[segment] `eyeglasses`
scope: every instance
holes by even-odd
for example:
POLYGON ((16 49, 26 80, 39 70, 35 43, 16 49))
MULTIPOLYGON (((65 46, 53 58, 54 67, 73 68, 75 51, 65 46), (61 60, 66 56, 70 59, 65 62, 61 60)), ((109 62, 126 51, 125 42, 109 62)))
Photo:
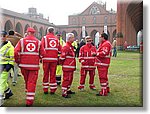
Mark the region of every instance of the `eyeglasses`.
POLYGON ((85 42, 92 42, 94 40, 88 40, 85 42))

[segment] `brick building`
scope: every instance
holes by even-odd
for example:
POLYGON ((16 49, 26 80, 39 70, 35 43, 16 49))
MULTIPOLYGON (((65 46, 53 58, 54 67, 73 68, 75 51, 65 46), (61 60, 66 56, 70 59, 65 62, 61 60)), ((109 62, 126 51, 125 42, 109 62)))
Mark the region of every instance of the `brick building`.
MULTIPOLYGON (((92 36, 92 39, 93 37, 95 42, 95 36, 97 32, 102 33, 104 30, 104 26, 108 29, 106 30, 109 36, 109 39, 112 43, 112 39, 116 34, 116 12, 111 9, 111 11, 107 11, 106 8, 106 3, 101 3, 103 2, 97 3, 99 2, 94 2, 82 12, 79 14, 73 15, 69 15, 68 19, 69 25, 65 25, 57 26, 59 31, 60 30, 63 34, 64 35, 68 32, 72 32, 74 33, 76 38, 80 40, 83 36, 82 37, 83 33, 82 28, 85 27, 85 35, 89 35, 92 36)), ((63 36, 64 38, 66 37, 64 36, 63 36)))
POLYGON ((125 41, 127 42, 127 44, 132 46, 134 45, 138 46, 142 39, 142 35, 141 34, 139 38, 138 36, 140 35, 138 34, 143 32, 143 1, 141 0, 118 0, 117 3, 117 38, 118 36, 117 40, 118 48, 122 49, 125 41))

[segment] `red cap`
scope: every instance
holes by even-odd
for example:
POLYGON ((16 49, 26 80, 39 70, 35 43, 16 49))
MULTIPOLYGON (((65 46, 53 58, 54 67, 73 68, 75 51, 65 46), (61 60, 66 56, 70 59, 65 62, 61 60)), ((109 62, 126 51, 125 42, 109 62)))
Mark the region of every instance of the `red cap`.
POLYGON ((31 32, 34 33, 35 31, 35 29, 31 27, 28 27, 27 30, 27 32, 31 32))

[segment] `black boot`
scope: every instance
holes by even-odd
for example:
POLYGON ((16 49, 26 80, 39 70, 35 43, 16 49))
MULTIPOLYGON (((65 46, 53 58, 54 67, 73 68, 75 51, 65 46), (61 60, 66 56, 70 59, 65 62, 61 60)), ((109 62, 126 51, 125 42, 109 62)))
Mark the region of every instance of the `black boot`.
POLYGON ((9 87, 4 93, 5 93, 5 98, 3 99, 9 99, 9 96, 10 98, 13 94, 11 90, 10 89, 9 87))

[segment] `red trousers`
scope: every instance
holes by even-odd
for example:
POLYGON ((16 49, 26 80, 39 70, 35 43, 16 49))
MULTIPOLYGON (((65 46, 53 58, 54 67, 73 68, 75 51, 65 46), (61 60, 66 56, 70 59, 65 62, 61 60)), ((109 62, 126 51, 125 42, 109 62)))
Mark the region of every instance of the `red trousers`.
POLYGON ((98 68, 99 79, 101 87, 102 88, 106 89, 108 86, 108 67, 104 66, 100 66, 96 68, 98 68))
POLYGON ((80 85, 84 85, 85 83, 86 76, 88 71, 89 71, 89 76, 90 76, 89 80, 89 84, 92 85, 94 84, 94 79, 95 73, 95 69, 91 70, 86 70, 85 68, 81 68, 80 73, 81 74, 80 79, 80 85))
POLYGON ((74 71, 63 71, 63 75, 62 88, 62 94, 65 95, 66 95, 68 90, 70 89, 73 79, 73 75, 74 71))
POLYGON ((44 73, 43 82, 43 90, 44 92, 48 92, 48 89, 50 85, 50 92, 55 92, 57 88, 56 77, 56 72, 57 62, 43 62, 43 69, 44 73))
POLYGON ((37 80, 38 76, 38 70, 27 70, 23 68, 21 68, 21 71, 24 77, 25 82, 26 94, 26 104, 28 105, 32 105, 34 100, 36 85, 37 80))

